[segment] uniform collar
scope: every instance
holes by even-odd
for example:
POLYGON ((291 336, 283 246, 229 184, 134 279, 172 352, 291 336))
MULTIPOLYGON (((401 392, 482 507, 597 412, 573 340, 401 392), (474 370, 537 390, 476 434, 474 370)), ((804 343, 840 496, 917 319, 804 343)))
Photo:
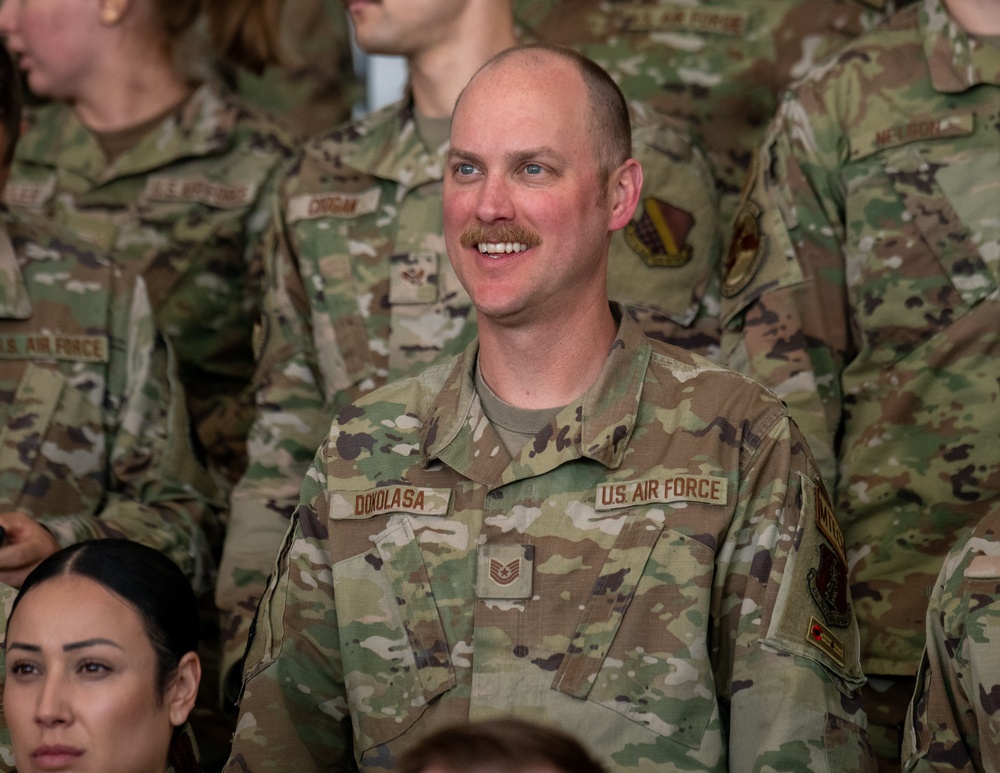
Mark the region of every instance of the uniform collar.
POLYGON ((986 45, 967 34, 948 12, 942 0, 924 0, 919 15, 919 22, 933 87, 938 91, 949 93, 961 92, 980 84, 1000 85, 1000 50, 996 46, 986 45))
POLYGON ((580 398, 559 412, 551 424, 524 447, 513 464, 482 410, 474 385, 474 372, 479 340, 472 342, 457 362, 431 406, 421 431, 421 445, 426 465, 437 458, 468 478, 489 485, 498 485, 531 475, 540 475, 573 459, 588 458, 614 470, 621 465, 634 429, 652 346, 627 313, 615 303, 621 322, 598 378, 580 398))
POLYGON ((108 165, 96 139, 67 105, 55 103, 40 107, 16 150, 19 161, 58 168, 92 181, 98 184, 128 175, 140 175, 169 165, 182 158, 211 155, 226 149, 231 143, 238 119, 239 106, 227 98, 221 86, 214 83, 206 83, 196 89, 192 95, 136 146, 108 165))
POLYGON ((0 218, 0 319, 29 319, 32 312, 32 306, 9 232, 11 220, 5 212, 0 218))
POLYGON ((447 142, 433 152, 427 150, 417 131, 411 98, 407 98, 372 113, 351 125, 352 141, 343 156, 344 163, 357 171, 397 183, 407 188, 414 188, 427 183, 442 181, 447 150, 447 142))

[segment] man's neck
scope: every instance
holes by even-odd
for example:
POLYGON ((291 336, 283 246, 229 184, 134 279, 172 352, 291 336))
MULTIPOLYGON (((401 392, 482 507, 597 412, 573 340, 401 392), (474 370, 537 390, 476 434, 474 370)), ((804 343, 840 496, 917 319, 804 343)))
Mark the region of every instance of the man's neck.
POLYGON ((425 50, 408 58, 410 85, 416 111, 427 118, 441 118, 450 116, 461 91, 480 67, 497 53, 516 44, 509 0, 486 0, 469 4, 468 10, 460 20, 458 29, 445 43, 425 50))
POLYGON ((606 302, 601 306, 591 306, 588 313, 571 313, 525 325, 504 325, 479 317, 479 365, 483 377, 495 394, 509 404, 520 408, 537 409, 568 405, 579 397, 594 383, 603 367, 610 347, 617 333, 618 325, 606 302))

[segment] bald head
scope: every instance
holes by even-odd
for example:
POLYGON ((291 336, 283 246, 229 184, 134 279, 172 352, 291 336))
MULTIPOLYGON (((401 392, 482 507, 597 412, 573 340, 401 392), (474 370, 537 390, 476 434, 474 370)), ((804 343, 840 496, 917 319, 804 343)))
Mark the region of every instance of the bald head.
POLYGON ((631 156, 631 126, 627 104, 620 90, 608 73, 591 60, 570 49, 540 44, 535 44, 507 49, 493 57, 478 70, 460 96, 455 108, 456 115, 461 108, 462 96, 477 86, 477 81, 486 80, 499 74, 518 73, 527 78, 535 79, 544 84, 552 82, 552 89, 560 88, 560 81, 545 77, 553 68, 568 69, 577 74, 585 91, 587 103, 587 122, 603 188, 612 172, 631 156))

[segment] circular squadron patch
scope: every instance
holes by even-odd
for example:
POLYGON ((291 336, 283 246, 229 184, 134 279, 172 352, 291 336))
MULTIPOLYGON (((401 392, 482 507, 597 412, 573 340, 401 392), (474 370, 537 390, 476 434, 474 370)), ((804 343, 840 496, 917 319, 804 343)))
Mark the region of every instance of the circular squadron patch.
POLYGON ((726 259, 721 291, 724 297, 733 297, 743 290, 752 280, 762 265, 766 252, 766 236, 761 234, 759 221, 762 210, 750 200, 743 203, 735 218, 733 232, 726 259))

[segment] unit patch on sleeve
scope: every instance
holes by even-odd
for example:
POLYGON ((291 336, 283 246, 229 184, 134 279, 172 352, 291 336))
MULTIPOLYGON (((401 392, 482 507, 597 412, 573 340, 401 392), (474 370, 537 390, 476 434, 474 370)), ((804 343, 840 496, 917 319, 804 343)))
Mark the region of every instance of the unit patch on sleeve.
POLYGON ((733 231, 725 263, 721 292, 726 297, 733 297, 743 290, 752 280, 762 265, 766 252, 766 237, 761 233, 759 222, 761 211, 757 205, 748 200, 742 205, 734 221, 733 231))
POLYGON ((692 247, 686 242, 695 222, 692 214, 673 205, 654 198, 647 198, 644 203, 641 216, 626 226, 624 233, 627 244, 651 267, 679 267, 685 265, 692 257, 692 247))

